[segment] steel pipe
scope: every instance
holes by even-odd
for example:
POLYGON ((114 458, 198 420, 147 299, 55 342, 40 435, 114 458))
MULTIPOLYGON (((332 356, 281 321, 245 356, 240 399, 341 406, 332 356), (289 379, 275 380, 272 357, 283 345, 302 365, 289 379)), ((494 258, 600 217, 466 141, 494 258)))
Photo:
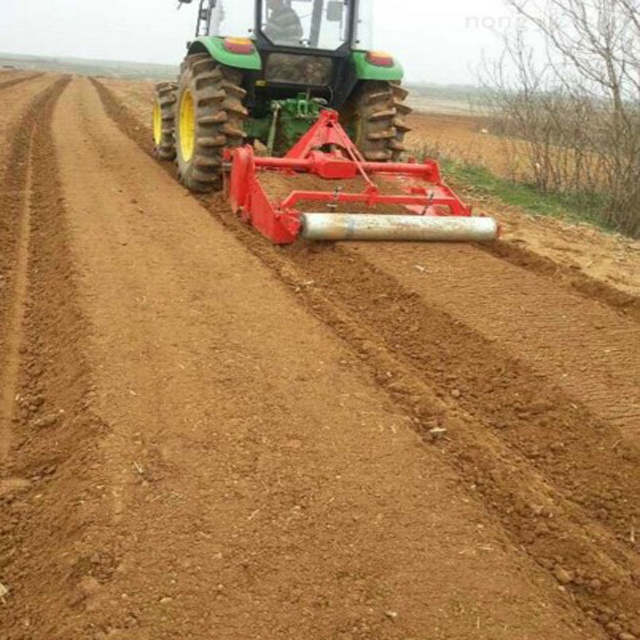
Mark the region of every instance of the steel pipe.
POLYGON ((301 214, 302 229, 301 236, 306 239, 320 241, 356 240, 373 241, 421 241, 444 242, 485 242, 495 240, 499 234, 499 227, 494 219, 486 217, 471 217, 453 216, 445 217, 409 215, 359 214, 337 213, 310 213, 301 214))
MULTIPOLYGON (((423 177, 427 176, 439 180, 438 167, 434 161, 426 161, 422 163, 389 163, 364 161, 359 165, 368 173, 378 173, 395 175, 423 177)), ((272 157, 268 156, 255 156, 254 160, 256 168, 275 169, 287 169, 312 173, 322 162, 318 157, 306 158, 272 157)), ((353 161, 342 158, 335 158, 328 156, 323 162, 346 165, 354 165, 353 161)))

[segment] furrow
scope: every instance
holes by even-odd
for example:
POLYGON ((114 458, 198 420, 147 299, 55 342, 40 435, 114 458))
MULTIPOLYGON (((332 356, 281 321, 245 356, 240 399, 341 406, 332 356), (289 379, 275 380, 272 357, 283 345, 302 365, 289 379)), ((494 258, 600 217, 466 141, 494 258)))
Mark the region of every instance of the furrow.
MULTIPOLYGON (((97 517, 85 500, 97 489, 88 483, 88 469, 100 469, 95 448, 95 436, 105 428, 90 410, 91 377, 84 355, 87 326, 77 304, 75 282, 77 275, 72 263, 64 220, 64 196, 60 187, 50 128, 55 106, 71 80, 64 76, 35 101, 21 125, 24 139, 33 142, 22 151, 30 154, 30 190, 24 173, 13 194, 16 207, 22 207, 29 192, 29 247, 26 272, 20 277, 25 283, 19 355, 19 377, 13 409, 13 428, 8 456, 3 462, 0 483, 0 506, 3 516, 0 526, 0 571, 3 585, 8 589, 3 610, 3 630, 9 640, 59 637, 59 611, 73 618, 78 606, 75 575, 82 563, 91 564, 92 560, 83 556, 82 536, 87 524, 97 517)), ((94 484, 99 473, 95 470, 91 478, 94 484)), ((106 547, 100 551, 105 558, 109 551, 106 547)))
POLYGON ((0 365, 0 460, 6 461, 11 445, 20 367, 20 352, 23 345, 23 327, 28 281, 28 269, 30 222, 30 211, 32 204, 32 156, 33 137, 39 112, 61 89, 58 83, 34 96, 21 117, 8 134, 11 140, 6 161, 0 196, 3 214, 0 230, 0 243, 2 250, 0 261, 0 283, 3 293, 0 309, 0 343, 3 355, 0 365))
POLYGON ((38 74, 33 74, 26 77, 14 78, 16 79, 0 82, 0 91, 8 89, 22 83, 34 80, 44 75, 43 73, 36 73, 38 74))
POLYGON ((23 343, 23 327, 28 280, 28 264, 30 233, 30 213, 31 201, 30 186, 32 178, 32 164, 30 152, 31 139, 25 152, 29 155, 25 160, 26 167, 24 198, 20 215, 17 244, 17 254, 15 258, 14 275, 14 286, 12 294, 12 311, 4 342, 4 360, 0 372, 0 379, 2 386, 0 393, 0 460, 5 460, 8 455, 12 438, 12 425, 14 418, 14 408, 16 399, 20 366, 20 350, 23 343))

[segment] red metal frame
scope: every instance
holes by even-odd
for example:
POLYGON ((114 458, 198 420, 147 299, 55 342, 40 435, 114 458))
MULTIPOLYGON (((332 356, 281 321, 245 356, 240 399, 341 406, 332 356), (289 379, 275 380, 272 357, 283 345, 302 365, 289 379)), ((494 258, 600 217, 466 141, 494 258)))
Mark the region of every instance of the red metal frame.
POLYGON ((366 161, 339 123, 337 111, 324 110, 316 123, 296 144, 284 158, 257 157, 250 145, 226 151, 226 160, 231 166, 226 178, 226 187, 233 211, 277 245, 294 242, 301 230, 300 213, 294 206, 301 201, 316 201, 320 203, 362 203, 372 207, 379 204, 403 205, 410 215, 437 215, 470 216, 472 211, 442 180, 437 162, 430 160, 420 163, 383 163, 366 161), (310 173, 327 180, 338 181, 361 177, 367 185, 363 191, 352 193, 341 191, 294 191, 278 202, 272 202, 260 183, 259 175, 267 171, 285 172, 294 183, 297 173, 310 173), (371 178, 376 175, 395 184, 400 192, 395 195, 384 195, 371 178))

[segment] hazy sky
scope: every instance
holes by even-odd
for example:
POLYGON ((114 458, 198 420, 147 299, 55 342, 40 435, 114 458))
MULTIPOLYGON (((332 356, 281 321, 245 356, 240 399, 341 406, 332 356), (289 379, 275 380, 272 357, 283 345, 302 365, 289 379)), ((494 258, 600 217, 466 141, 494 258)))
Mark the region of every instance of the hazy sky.
MULTIPOLYGON (((0 0, 0 51, 29 54, 166 63, 178 63, 184 54, 184 43, 193 35, 196 13, 196 2, 177 11, 177 0, 0 0)), ((493 28, 509 28, 511 19, 503 0, 375 0, 375 46, 392 52, 402 60, 408 80, 443 83, 469 83, 474 81, 474 72, 483 54, 496 55, 500 49, 493 28)))

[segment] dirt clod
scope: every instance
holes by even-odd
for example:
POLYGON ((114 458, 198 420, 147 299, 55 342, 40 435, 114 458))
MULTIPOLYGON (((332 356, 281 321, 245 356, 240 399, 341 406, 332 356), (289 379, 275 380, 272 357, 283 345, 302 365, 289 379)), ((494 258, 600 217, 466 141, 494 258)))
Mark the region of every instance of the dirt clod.
POLYGON ((574 579, 574 574, 570 571, 565 570, 564 568, 559 565, 557 565, 554 570, 554 575, 559 582, 563 585, 567 585, 571 583, 574 579))
POLYGON ((93 595, 100 591, 102 586, 98 579, 93 576, 83 576, 79 583, 79 588, 81 592, 88 596, 93 595))

